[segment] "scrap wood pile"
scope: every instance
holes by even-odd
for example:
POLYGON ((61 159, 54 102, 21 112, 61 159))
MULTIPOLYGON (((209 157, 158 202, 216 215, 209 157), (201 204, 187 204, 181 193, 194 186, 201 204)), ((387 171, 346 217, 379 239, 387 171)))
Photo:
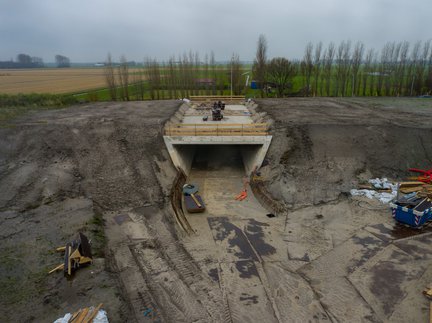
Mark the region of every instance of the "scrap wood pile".
POLYGON ((403 181, 398 183, 389 182, 386 177, 381 179, 378 178, 369 180, 367 184, 359 185, 359 188, 350 190, 351 196, 364 196, 371 199, 376 199, 384 203, 390 203, 393 217, 398 221, 413 227, 419 227, 432 220, 432 169, 428 170, 423 170, 410 167, 409 171, 421 174, 413 177, 408 177, 407 181, 403 181))
POLYGON ((394 205, 406 208, 405 212, 409 212, 410 210, 420 212, 429 212, 432 207, 432 185, 423 183, 423 182, 412 181, 410 182, 400 182, 397 197, 394 202, 394 205))
POLYGON ((432 203, 430 202, 432 198, 432 170, 423 170, 414 168, 410 168, 408 171, 418 173, 421 175, 407 178, 412 181, 407 181, 399 183, 398 192, 396 203, 398 205, 404 206, 415 209, 420 209, 424 210, 425 208, 432 207, 432 203), (419 205, 424 202, 421 206, 419 205))
POLYGON ((95 307, 90 307, 82 308, 78 310, 72 314, 68 313, 63 317, 58 319, 53 323, 108 323, 107 315, 105 311, 101 309, 103 305, 102 303, 95 307))
POLYGON ((427 184, 420 182, 414 181, 410 181, 412 182, 401 182, 399 185, 399 193, 406 195, 409 194, 415 193, 416 197, 425 198, 432 198, 432 184, 427 184))
POLYGON ((65 276, 71 276, 73 272, 77 270, 80 266, 87 265, 92 263, 92 256, 90 242, 86 236, 83 233, 79 232, 76 239, 68 243, 64 246, 57 248, 55 251, 64 252, 64 262, 53 269, 48 273, 50 274, 59 270, 63 270, 65 276))

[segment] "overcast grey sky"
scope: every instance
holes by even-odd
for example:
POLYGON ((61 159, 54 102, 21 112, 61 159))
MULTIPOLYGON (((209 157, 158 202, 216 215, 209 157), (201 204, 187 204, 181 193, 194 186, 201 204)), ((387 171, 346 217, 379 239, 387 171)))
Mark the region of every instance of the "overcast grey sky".
POLYGON ((418 40, 426 41, 432 37, 432 0, 269 0, 265 1, 249 0, 152 0, 0 0, 0 60, 15 59, 19 52, 43 58, 45 62, 52 62, 56 54, 66 55, 74 62, 87 62, 104 61, 109 51, 116 60, 123 54, 130 60, 142 61, 144 57, 149 56, 164 60, 173 54, 177 55, 190 50, 199 52, 201 57, 213 50, 217 60, 228 60, 233 52, 238 53, 241 60, 252 60, 255 54, 256 44, 259 34, 264 34, 268 40, 269 57, 284 56, 290 58, 302 58, 306 43, 322 41, 325 46, 331 41, 338 43, 343 40, 363 41, 368 48, 380 49, 385 42, 407 40, 413 43, 418 40))

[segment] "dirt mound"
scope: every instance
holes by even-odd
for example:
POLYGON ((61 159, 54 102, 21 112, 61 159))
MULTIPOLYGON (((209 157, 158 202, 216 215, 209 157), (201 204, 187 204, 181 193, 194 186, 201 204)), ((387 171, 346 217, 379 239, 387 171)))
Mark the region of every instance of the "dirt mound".
POLYGON ((267 178, 267 187, 275 198, 283 201, 290 207, 295 207, 326 202, 337 199, 341 194, 345 194, 360 181, 375 177, 384 177, 398 179, 408 175, 407 169, 411 167, 430 168, 432 164, 432 128, 429 121, 432 116, 432 103, 424 109, 415 109, 414 104, 421 101, 401 99, 407 106, 394 106, 393 101, 385 100, 375 100, 372 106, 369 100, 329 99, 312 99, 265 100, 258 102, 261 109, 269 114, 275 122, 272 133, 274 137, 268 153, 268 165, 263 167, 263 172, 267 178))
POLYGON ((69 311, 103 302, 110 310, 109 317, 115 321, 127 321, 131 311, 122 300, 116 277, 105 269, 104 253, 106 244, 102 215, 105 210, 118 210, 125 207, 136 208, 151 204, 157 207, 163 204, 168 187, 161 187, 157 176, 164 170, 156 169, 156 161, 165 162, 161 133, 163 123, 179 108, 179 102, 155 102, 104 103, 61 110, 30 114, 16 121, 8 128, 0 129, 0 299, 4 321, 51 321, 69 311), (85 232, 92 241, 95 261, 90 270, 78 271, 73 281, 67 282, 61 273, 47 275, 47 271, 62 262, 62 258, 52 250, 71 240, 78 231, 85 232))

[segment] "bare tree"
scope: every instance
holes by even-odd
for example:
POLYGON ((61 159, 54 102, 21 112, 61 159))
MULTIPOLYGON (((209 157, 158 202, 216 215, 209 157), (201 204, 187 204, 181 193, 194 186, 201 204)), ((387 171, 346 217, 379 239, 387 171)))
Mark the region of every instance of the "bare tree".
POLYGON ((179 56, 178 59, 178 85, 180 93, 181 98, 185 98, 187 95, 186 90, 185 69, 185 65, 183 60, 181 56, 179 56))
POLYGON ((104 71, 105 78, 109 92, 111 100, 115 101, 116 99, 117 101, 117 89, 115 77, 114 68, 111 57, 111 56, 110 52, 107 57, 107 60, 105 64, 104 71))
POLYGON ((193 81, 194 91, 195 95, 199 95, 199 90, 200 83, 199 85, 200 71, 200 67, 201 63, 200 62, 199 54, 200 53, 196 52, 193 58, 194 65, 193 63, 193 81))
POLYGON ((420 55, 421 41, 417 41, 414 45, 411 52, 410 63, 408 67, 408 71, 406 79, 406 84, 407 92, 411 97, 414 93, 414 84, 416 77, 416 69, 420 55))
POLYGON ((330 42, 324 56, 324 70, 323 72, 325 80, 325 85, 326 95, 330 97, 330 93, 332 74, 333 64, 335 53, 335 44, 332 42, 330 42))
POLYGON ((189 73, 189 69, 190 69, 188 57, 186 53, 184 53, 182 57, 179 57, 180 70, 180 74, 179 79, 180 77, 180 82, 181 94, 183 98, 188 97, 189 97, 190 93, 189 92, 190 88, 189 73))
POLYGON ((313 91, 314 91, 314 96, 318 95, 318 83, 320 74, 322 69, 321 68, 321 63, 322 59, 321 58, 322 46, 322 42, 319 42, 316 46, 315 48, 313 65, 313 69, 314 79, 315 83, 313 91))
POLYGON ((261 34, 258 40, 256 54, 254 61, 253 68, 253 73, 256 80, 260 88, 262 98, 264 95, 264 88, 266 81, 267 54, 267 42, 265 36, 261 34))
POLYGON ((212 95, 216 95, 216 88, 217 76, 216 65, 215 56, 213 51, 211 51, 210 57, 210 61, 211 73, 213 80, 212 91, 212 95))
POLYGON ((426 70, 428 59, 430 48, 430 39, 423 44, 423 48, 416 67, 415 76, 416 74, 415 91, 416 95, 424 94, 423 93, 423 88, 425 80, 424 78, 426 70))
POLYGON ((166 91, 167 87, 166 68, 167 70, 166 65, 164 61, 160 62, 162 63, 158 63, 158 67, 157 68, 159 72, 158 74, 159 76, 158 97, 158 99, 165 99, 166 91))
POLYGON ((383 49, 382 58, 383 74, 382 76, 384 80, 384 93, 387 97, 391 95, 391 88, 392 74, 394 73, 393 68, 393 62, 392 62, 395 50, 395 43, 393 42, 387 42, 383 49))
POLYGON ((428 60, 428 65, 426 79, 425 84, 427 88, 428 94, 431 94, 432 92, 432 51, 431 49, 428 60))
POLYGON ((204 77, 206 81, 205 86, 205 95, 209 95, 209 82, 208 82, 210 78, 209 75, 209 57, 207 53, 206 52, 204 59, 204 77))
POLYGON ((362 63, 363 56, 364 50, 364 44, 361 42, 357 42, 354 48, 354 49, 352 57, 352 73, 353 77, 352 88, 352 94, 358 95, 359 93, 359 86, 360 82, 358 82, 358 75, 361 63, 362 63))
POLYGON ((186 88, 186 96, 188 97, 193 94, 193 75, 192 73, 193 57, 191 52, 189 52, 189 56, 185 53, 183 56, 184 79, 186 88))
POLYGON ((44 67, 43 59, 42 58, 33 56, 34 57, 31 57, 32 68, 33 67, 44 67))
POLYGON ((189 85, 190 95, 194 95, 195 93, 195 85, 194 70, 195 72, 194 65, 194 56, 191 50, 189 51, 188 64, 188 81, 189 85))
POLYGON ((173 56, 169 58, 168 65, 168 74, 166 77, 167 83, 167 87, 169 94, 169 98, 175 98, 177 95, 177 76, 175 62, 175 57, 173 56))
POLYGON ((378 52, 376 51, 374 51, 372 61, 372 69, 370 74, 370 78, 369 87, 370 96, 374 96, 378 95, 375 83, 376 83, 376 77, 379 72, 377 72, 378 64, 378 52))
POLYGON ((401 42, 397 43, 394 43, 390 66, 389 65, 390 72, 391 70, 390 79, 391 87, 390 91, 390 95, 396 95, 398 86, 399 70, 399 63, 398 65, 402 44, 401 42))
POLYGON ((311 82, 311 77, 313 70, 314 65, 313 62, 313 45, 310 41, 306 46, 304 55, 303 60, 301 64, 304 78, 304 85, 306 89, 306 96, 310 96, 311 82))
POLYGON ((144 96, 145 92, 144 86, 143 73, 142 68, 139 68, 133 75, 133 79, 135 90, 135 97, 141 99, 139 100, 144 100, 144 96))
POLYGON ((21 53, 17 55, 17 62, 23 66, 24 67, 26 67, 31 66, 32 60, 30 55, 21 53))
POLYGON ((378 66, 377 81, 376 90, 377 96, 381 96, 384 83, 384 79, 386 75, 386 62, 388 55, 387 43, 381 50, 381 54, 380 61, 378 66))
POLYGON ((344 46, 344 42, 345 41, 341 42, 337 49, 336 56, 336 74, 334 91, 334 95, 338 97, 339 93, 341 86, 343 70, 343 65, 342 65, 344 46))
POLYGON ((160 73, 159 64, 156 59, 154 59, 146 58, 145 62, 146 74, 149 86, 150 96, 152 100, 159 99, 160 99, 160 73))
POLYGON ((241 93, 242 88, 241 83, 241 65, 239 57, 239 55, 234 53, 231 60, 230 65, 231 71, 230 69, 231 77, 231 84, 234 95, 240 95, 241 93))
POLYGON ((346 96, 346 91, 348 84, 348 79, 350 74, 351 66, 351 41, 347 40, 349 41, 343 41, 341 45, 342 49, 342 59, 340 63, 341 69, 341 88, 342 96, 346 96))
POLYGON ((122 95, 122 99, 126 101, 130 101, 129 92, 129 70, 128 63, 125 56, 123 54, 120 59, 120 64, 118 67, 118 73, 119 83, 122 95))
POLYGON ((57 67, 61 68, 70 67, 70 59, 68 57, 61 55, 55 55, 55 59, 57 67))
POLYGON ((154 82, 152 72, 152 66, 153 62, 151 58, 147 57, 146 57, 144 61, 145 72, 148 83, 150 97, 153 101, 155 99, 154 82))
MULTIPOLYGON (((367 90, 368 80, 373 72, 373 68, 372 64, 374 55, 374 49, 372 48, 370 49, 369 49, 366 55, 363 68, 362 79, 363 87, 362 85, 363 96, 366 96, 367 90)), ((371 91, 368 95, 372 95, 371 91)))
POLYGON ((396 85, 397 89, 396 90, 395 95, 399 96, 404 94, 404 82, 408 58, 409 46, 409 42, 405 41, 403 42, 402 42, 400 47, 399 62, 397 68, 397 76, 396 85))
POLYGON ((278 57, 272 59, 268 65, 267 69, 268 73, 268 77, 270 81, 276 85, 277 89, 277 93, 278 97, 283 97, 286 89, 289 88, 291 79, 295 76, 296 72, 296 66, 291 62, 287 59, 282 57, 278 57))

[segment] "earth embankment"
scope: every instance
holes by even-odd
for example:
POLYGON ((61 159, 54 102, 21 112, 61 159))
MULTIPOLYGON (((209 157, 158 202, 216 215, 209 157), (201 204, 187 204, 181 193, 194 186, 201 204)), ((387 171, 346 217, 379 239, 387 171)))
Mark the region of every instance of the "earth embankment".
POLYGON ((411 167, 429 169, 432 164, 432 101, 425 99, 335 99, 317 98, 302 99, 295 98, 282 100, 266 100, 258 101, 260 108, 267 113, 275 121, 273 125, 273 141, 268 153, 267 166, 261 168, 267 180, 267 187, 275 198, 284 202, 290 207, 296 207, 327 202, 337 199, 340 194, 346 194, 361 181, 377 177, 387 177, 393 179, 400 179, 409 175, 407 170, 411 167))

